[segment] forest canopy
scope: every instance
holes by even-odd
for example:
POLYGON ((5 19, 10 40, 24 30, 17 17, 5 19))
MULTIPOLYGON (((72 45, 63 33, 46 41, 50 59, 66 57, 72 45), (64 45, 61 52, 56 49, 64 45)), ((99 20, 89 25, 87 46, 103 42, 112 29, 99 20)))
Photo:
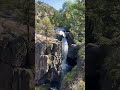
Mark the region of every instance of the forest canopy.
POLYGON ((69 0, 65 2, 62 7, 59 11, 55 10, 53 7, 51 7, 47 4, 40 2, 40 1, 36 3, 36 17, 35 15, 36 21, 36 31, 41 31, 41 33, 45 33, 43 32, 45 31, 43 26, 49 26, 48 27, 48 33, 52 33, 54 32, 54 28, 57 27, 63 27, 68 31, 72 33, 74 37, 74 41, 79 44, 82 43, 84 43, 85 39, 84 41, 85 35, 85 6, 84 2, 86 1, 82 0, 77 0, 73 2, 72 2, 69 0), (44 21, 47 22, 49 23, 44 23, 44 21), (42 28, 43 27, 43 30, 42 28))

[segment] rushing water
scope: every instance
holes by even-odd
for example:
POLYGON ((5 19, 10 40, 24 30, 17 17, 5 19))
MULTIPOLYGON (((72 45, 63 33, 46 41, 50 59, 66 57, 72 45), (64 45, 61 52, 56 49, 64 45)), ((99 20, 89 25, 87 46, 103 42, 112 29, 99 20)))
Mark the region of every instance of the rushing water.
MULTIPOLYGON (((59 28, 59 27, 54 31, 56 31, 56 35, 60 35, 62 38, 61 37, 62 47, 62 60, 61 69, 62 67, 61 74, 61 80, 62 80, 68 71, 69 67, 71 67, 67 64, 67 60, 68 48, 68 43, 66 38, 65 29, 63 28, 59 28)), ((57 87, 52 87, 49 89, 53 90, 57 90, 59 89, 55 88, 60 86, 57 86, 57 83, 56 86, 57 87)), ((58 39, 57 36, 56 38, 58 39)), ((60 82, 61 82, 61 81, 60 80, 60 82)))
MULTIPOLYGON (((67 59, 68 49, 68 42, 67 41, 65 32, 66 32, 64 28, 59 28, 59 27, 54 31, 56 31, 56 35, 58 35, 62 38, 60 40, 62 43, 62 53, 61 51, 62 55, 62 60, 61 69, 63 70, 60 70, 60 74, 61 72, 60 77, 57 82, 55 81, 54 80, 51 84, 50 82, 50 86, 48 86, 49 90, 59 90, 61 85, 60 86, 61 82, 68 71, 70 67, 67 63, 67 59)), ((56 39, 58 39, 59 40, 57 36, 56 39)), ((43 84, 43 86, 44 86, 44 85, 43 84)))
POLYGON ((62 72, 61 79, 63 79, 63 78, 66 74, 70 66, 67 64, 67 60, 68 48, 68 43, 66 38, 65 29, 63 28, 57 28, 56 31, 56 33, 62 36, 62 41, 61 39, 62 43, 62 66, 61 64, 62 69, 61 74, 62 72))

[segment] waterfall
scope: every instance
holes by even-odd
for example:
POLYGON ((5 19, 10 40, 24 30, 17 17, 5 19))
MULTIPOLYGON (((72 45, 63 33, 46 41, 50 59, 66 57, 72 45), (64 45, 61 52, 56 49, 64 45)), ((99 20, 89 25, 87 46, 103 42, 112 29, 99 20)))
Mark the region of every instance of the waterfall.
POLYGON ((67 63, 66 62, 68 51, 68 45, 67 40, 64 36, 62 39, 62 57, 63 63, 67 63))
POLYGON ((67 59, 68 49, 68 43, 66 37, 65 30, 66 29, 62 28, 59 27, 55 29, 56 35, 56 39, 60 40, 62 42, 62 53, 61 51, 62 55, 62 60, 61 69, 63 69, 59 72, 61 72, 61 78, 60 79, 62 80, 59 81, 59 85, 57 86, 57 83, 56 86, 57 87, 55 87, 51 87, 50 90, 58 90, 60 89, 55 88, 60 86, 61 82, 68 71, 70 67, 67 63, 67 59), (61 38, 62 39, 60 39, 60 38, 61 38))
POLYGON ((67 63, 67 59, 68 49, 68 45, 67 40, 64 36, 62 39, 62 77, 60 78, 63 78, 67 72, 68 64, 67 63))
POLYGON ((61 77, 63 80, 63 78, 67 72, 69 68, 69 64, 68 66, 67 61, 68 48, 68 44, 65 33, 65 29, 63 28, 57 28, 56 30, 56 34, 58 34, 62 36, 62 66, 61 64, 62 69, 61 73, 62 73, 61 77))

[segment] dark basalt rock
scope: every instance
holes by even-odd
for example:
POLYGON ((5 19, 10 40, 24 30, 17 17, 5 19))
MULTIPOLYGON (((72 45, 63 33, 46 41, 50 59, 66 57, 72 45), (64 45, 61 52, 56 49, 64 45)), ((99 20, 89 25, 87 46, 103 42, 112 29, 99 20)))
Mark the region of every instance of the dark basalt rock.
POLYGON ((86 45, 86 50, 85 54, 86 52, 85 64, 86 68, 85 66, 85 76, 86 86, 86 90, 101 90, 100 82, 99 82, 101 77, 100 70, 101 72, 101 67, 103 58, 103 54, 104 54, 102 51, 101 47, 98 45, 91 43, 90 43, 86 45))
POLYGON ((77 64, 78 52, 80 48, 80 46, 78 45, 72 44, 69 48, 67 57, 67 61, 68 65, 72 66, 73 67, 77 64))
POLYGON ((71 44, 74 44, 74 38, 72 33, 70 32, 66 32, 65 35, 66 33, 66 38, 69 46, 71 46, 71 44))
MULTIPOLYGON (((68 32, 64 33, 66 34, 66 38, 69 46, 72 44, 74 44, 74 38, 72 34, 73 33, 68 32)), ((56 34, 56 40, 57 38, 60 42, 62 40, 63 36, 58 34, 56 34)))
MULTIPOLYGON (((34 80, 34 78, 33 67, 32 67, 28 67, 30 63, 29 64, 26 64, 28 60, 30 62, 35 60, 30 57, 28 57, 32 59, 27 60, 26 58, 27 54, 27 42, 26 38, 27 38, 26 34, 25 34, 27 30, 26 31, 25 25, 20 25, 16 22, 12 21, 2 18, 0 18, 0 31, 2 28, 2 31, 0 33, 0 90, 34 90, 35 85, 34 80)), ((30 52, 32 52, 35 50, 30 49, 30 52)), ((34 62, 32 62, 32 64, 32 66, 33 66, 34 62)), ((34 43, 34 40, 33 41, 34 43)), ((32 55, 33 57, 33 54, 32 55)))
POLYGON ((49 58, 48 59, 48 55, 40 55, 36 53, 35 62, 35 80, 37 84, 39 80, 43 77, 47 70, 47 66, 48 68, 47 63, 47 62, 49 58))

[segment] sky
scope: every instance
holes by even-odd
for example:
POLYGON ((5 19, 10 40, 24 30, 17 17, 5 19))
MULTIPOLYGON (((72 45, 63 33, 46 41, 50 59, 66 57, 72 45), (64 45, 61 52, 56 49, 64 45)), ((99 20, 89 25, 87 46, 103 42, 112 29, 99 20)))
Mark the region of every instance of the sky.
MULTIPOLYGON (((64 2, 68 0, 34 0, 36 1, 40 1, 46 3, 51 6, 57 10, 61 9, 64 2)), ((76 0, 71 0, 72 2, 76 0)))

